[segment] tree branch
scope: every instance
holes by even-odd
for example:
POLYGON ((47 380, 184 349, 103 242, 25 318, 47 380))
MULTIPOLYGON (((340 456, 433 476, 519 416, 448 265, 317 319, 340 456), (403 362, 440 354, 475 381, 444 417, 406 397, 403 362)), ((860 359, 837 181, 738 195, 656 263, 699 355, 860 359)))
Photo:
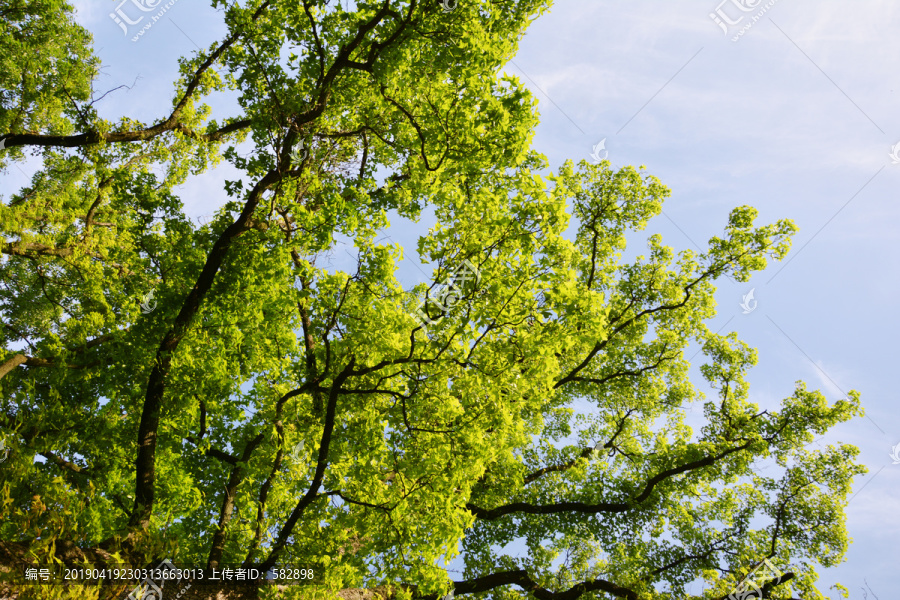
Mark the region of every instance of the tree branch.
POLYGON ((454 595, 486 592, 501 586, 512 585, 517 585, 540 600, 576 600, 583 594, 594 591, 602 591, 627 600, 639 600, 638 594, 629 589, 603 579, 596 579, 580 583, 564 591, 554 592, 542 587, 532 579, 525 570, 512 570, 493 574, 453 583, 454 595))
MULTIPOLYGON (((75 147, 105 143, 118 143, 148 140, 168 131, 178 131, 184 135, 205 141, 216 141, 226 134, 249 126, 251 121, 247 119, 233 122, 209 134, 196 133, 179 122, 182 113, 200 84, 203 75, 222 55, 230 47, 243 35, 244 31, 236 31, 222 42, 219 46, 197 69, 186 87, 184 92, 169 117, 156 125, 135 131, 101 133, 98 130, 70 136, 31 134, 11 134, 5 137, 5 146, 9 148, 14 146, 75 147)), ((270 4, 272 0, 267 0, 253 14, 251 21, 256 21, 270 4)))
POLYGON ((243 469, 241 465, 247 462, 256 448, 264 440, 264 435, 261 433, 248 442, 241 456, 239 463, 235 464, 230 473, 228 482, 225 488, 226 493, 221 508, 217 529, 213 537, 207 565, 208 569, 217 568, 220 564, 225 544, 226 528, 232 517, 234 506, 234 497, 237 488, 243 480, 243 469))
POLYGON ((628 501, 620 502, 603 502, 591 504, 577 501, 560 502, 546 505, 539 505, 523 502, 516 502, 491 509, 484 509, 468 503, 465 507, 472 512, 477 518, 485 520, 495 520, 511 513, 538 514, 554 514, 564 512, 574 512, 586 514, 609 513, 619 513, 628 511, 633 509, 650 497, 655 486, 666 479, 679 474, 711 465, 729 455, 747 448, 754 442, 751 440, 740 446, 726 450, 714 456, 709 456, 662 471, 648 480, 642 492, 628 501))
POLYGON ((352 373, 355 362, 355 356, 351 356, 350 361, 335 379, 331 387, 329 399, 327 407, 315 474, 309 488, 306 493, 300 500, 279 533, 278 537, 269 555, 259 568, 266 571, 274 565, 287 542, 293 528, 305 509, 317 497, 328 461, 328 451, 334 427, 336 408, 342 385, 352 373))

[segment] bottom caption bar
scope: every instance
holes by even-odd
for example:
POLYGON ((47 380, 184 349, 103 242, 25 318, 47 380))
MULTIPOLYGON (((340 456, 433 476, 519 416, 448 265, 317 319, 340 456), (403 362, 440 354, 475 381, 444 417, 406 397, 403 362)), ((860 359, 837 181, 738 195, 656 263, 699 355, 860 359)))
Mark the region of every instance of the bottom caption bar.
POLYGON ((224 565, 217 568, 178 568, 168 558, 155 567, 138 567, 119 565, 93 568, 60 566, 44 567, 38 565, 26 567, 22 573, 22 579, 16 583, 23 585, 100 585, 133 584, 137 586, 133 594, 137 598, 145 597, 145 592, 160 590, 164 585, 179 586, 229 583, 250 585, 270 582, 285 585, 314 584, 316 575, 314 569, 305 567, 277 566, 264 571, 254 567, 230 566, 224 565))

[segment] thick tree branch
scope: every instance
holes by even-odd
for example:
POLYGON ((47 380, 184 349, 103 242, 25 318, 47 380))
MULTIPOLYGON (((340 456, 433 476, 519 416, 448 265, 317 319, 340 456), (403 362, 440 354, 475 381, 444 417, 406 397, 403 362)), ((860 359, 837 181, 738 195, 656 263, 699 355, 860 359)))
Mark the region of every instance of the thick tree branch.
POLYGON ((303 512, 317 497, 328 462, 328 452, 334 427, 337 403, 343 384, 351 374, 356 361, 355 357, 351 356, 350 361, 334 380, 331 388, 325 416, 323 431, 319 448, 316 470, 309 488, 306 493, 300 500, 283 526, 269 555, 259 568, 266 571, 275 564, 286 543, 293 529, 303 512))
POLYGON ((264 192, 280 180, 281 175, 274 171, 269 171, 250 192, 241 214, 233 223, 226 228, 216 241, 196 282, 185 300, 179 313, 157 349, 156 360, 148 382, 138 433, 138 455, 136 463, 136 482, 135 505, 129 527, 143 527, 148 524, 155 497, 155 455, 160 414, 172 357, 198 311, 203 300, 209 291, 230 247, 238 237, 248 229, 248 224, 260 201, 264 192))
POLYGON ((85 476, 90 476, 89 469, 83 468, 76 464, 66 460, 54 453, 49 451, 44 451, 39 454, 57 465, 65 469, 69 472, 85 476))
POLYGON ((17 367, 21 365, 26 364, 29 359, 30 358, 23 354, 16 354, 9 358, 2 364, 0 364, 0 380, 17 367))
MULTIPOLYGON (((34 260, 39 256, 48 256, 61 258, 72 257, 75 253, 74 247, 64 247, 60 248, 38 243, 24 243, 18 242, 10 242, 0 245, 0 253, 15 256, 20 256, 34 260)), ((121 275, 133 275, 133 272, 118 263, 107 263, 112 267, 118 270, 121 275)), ((87 255, 97 259, 106 260, 101 255, 90 253, 84 253, 87 255)))
MULTIPOLYGON (((226 134, 248 127, 251 123, 248 119, 235 121, 213 132, 207 134, 195 132, 180 122, 182 114, 201 82, 203 74, 245 33, 239 30, 234 32, 219 45, 196 70, 171 114, 164 121, 142 130, 104 133, 93 131, 70 136, 31 134, 12 134, 5 137, 5 144, 7 148, 27 145, 49 147, 77 147, 102 143, 118 143, 148 140, 168 131, 178 131, 186 136, 205 141, 216 141, 226 134)), ((251 21, 256 21, 268 7, 271 2, 267 0, 253 14, 251 21)))
POLYGON ((602 502, 593 504, 575 501, 561 502, 545 505, 537 505, 525 502, 516 502, 491 509, 484 509, 468 503, 465 507, 472 512, 477 518, 485 520, 494 520, 513 513, 536 514, 542 515, 569 512, 588 514, 625 512, 633 509, 650 497, 656 485, 665 480, 676 475, 712 465, 727 456, 745 449, 753 443, 752 439, 740 446, 728 449, 714 456, 709 456, 662 471, 648 480, 642 492, 629 500, 622 502, 602 502))
POLYGON ((527 592, 534 595, 538 600, 576 600, 584 594, 593 591, 602 591, 627 600, 638 600, 638 594, 629 589, 603 579, 596 579, 580 583, 564 591, 553 592, 542 587, 532 579, 525 570, 511 570, 453 583, 454 595, 486 592, 499 587, 510 585, 517 585, 527 592))
POLYGON ((230 473, 228 482, 225 487, 225 492, 216 531, 213 536, 207 564, 207 568, 211 569, 219 566, 224 551, 226 536, 226 529, 232 517, 234 506, 234 499, 237 488, 243 480, 244 470, 241 464, 246 464, 256 448, 264 439, 264 435, 261 433, 247 443, 238 464, 235 464, 230 473))

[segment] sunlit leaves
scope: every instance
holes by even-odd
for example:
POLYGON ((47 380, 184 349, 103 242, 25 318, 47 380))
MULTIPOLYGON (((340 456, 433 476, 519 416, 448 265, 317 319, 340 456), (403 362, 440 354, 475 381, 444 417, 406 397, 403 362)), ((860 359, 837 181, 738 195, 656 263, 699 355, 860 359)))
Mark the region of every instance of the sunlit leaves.
MULTIPOLYGON (((836 565, 848 546, 842 513, 852 477, 861 473, 854 447, 803 448, 831 427, 861 414, 858 393, 832 403, 801 383, 776 407, 763 410, 752 400, 747 374, 758 357, 733 334, 710 332, 716 279, 744 280, 787 252, 796 227, 788 220, 757 227, 753 207, 737 207, 706 251, 674 250, 660 234, 648 237, 642 255, 623 261, 625 245, 659 213, 670 190, 642 168, 565 162, 554 171, 530 145, 537 121, 536 102, 517 78, 499 75, 529 21, 546 2, 463 2, 447 15, 437 4, 358 2, 355 11, 331 1, 221 3, 230 40, 182 60, 172 99, 154 124, 101 119, 87 101, 95 69, 85 32, 65 17, 63 3, 17 3, 6 46, 48 79, 6 78, 0 122, 18 135, 85 132, 93 142, 43 145, 44 162, 29 184, 0 205, 4 245, 0 273, 4 360, 20 361, 2 379, 4 427, 14 451, 2 468, 2 535, 49 553, 49 540, 70 538, 91 546, 126 531, 135 504, 137 433, 149 420, 151 372, 161 373, 159 425, 152 433, 154 503, 144 531, 130 531, 138 552, 167 551, 178 564, 205 564, 216 532, 224 540, 223 563, 262 562, 275 551, 279 563, 321 568, 328 587, 410 585, 398 594, 445 594, 451 587, 443 562, 462 551, 466 579, 524 568, 534 583, 554 592, 597 580, 629 588, 643 598, 670 598, 699 576, 727 595, 744 569, 765 554, 797 568, 794 592, 814 589, 816 564, 836 565), (177 187, 224 159, 242 173, 223 183, 216 215, 200 226, 188 220, 177 187), (384 235, 395 214, 414 223, 429 209, 437 218, 430 231, 420 230, 415 249, 433 267, 415 287, 400 278, 399 262, 414 253, 384 235), (463 263, 478 272, 477 280, 445 295, 439 322, 423 328, 415 316, 421 297, 439 295, 463 263), (219 123, 209 119, 214 92, 234 90, 240 113, 219 123), (700 373, 717 397, 706 399, 690 377, 689 346, 701 349, 700 373), (686 423, 686 409, 702 403, 705 424, 694 432, 686 423), (70 104, 52 94, 71 84, 70 104), (40 24, 22 15, 41 12, 52 22, 40 24), (59 62, 71 52, 82 64, 59 62)), ((528 595, 505 584, 490 592, 497 599, 528 595)), ((18 148, 2 157, 22 160, 18 148)))

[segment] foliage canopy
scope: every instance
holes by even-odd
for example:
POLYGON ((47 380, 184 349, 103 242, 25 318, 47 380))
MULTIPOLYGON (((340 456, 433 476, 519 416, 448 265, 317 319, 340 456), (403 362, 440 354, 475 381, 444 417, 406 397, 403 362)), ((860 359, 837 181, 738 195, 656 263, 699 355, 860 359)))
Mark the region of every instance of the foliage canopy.
POLYGON ((41 162, 29 185, 0 202, 1 426, 9 457, 0 467, 0 531, 6 562, 26 555, 99 564, 113 555, 136 564, 166 556, 179 565, 291 564, 313 567, 330 591, 390 585, 399 596, 486 594, 494 599, 685 599, 687 584, 701 577, 708 583, 703 598, 724 598, 763 557, 792 570, 765 590, 767 597, 820 599, 815 565, 835 565, 848 547, 843 513, 852 476, 864 472, 851 445, 806 450, 813 437, 861 413, 857 393, 831 404, 801 382, 775 411, 751 403, 745 376, 757 354, 733 334, 717 335, 705 323, 715 315, 714 281, 724 276, 743 281, 787 253, 795 227, 789 220, 755 227, 753 207, 734 208, 722 236, 710 238, 706 252, 676 252, 651 235, 646 255, 624 263, 625 239, 659 213, 669 190, 641 169, 566 162, 548 177, 546 159, 529 146, 537 121, 536 103, 518 78, 500 75, 531 19, 546 9, 545 0, 467 0, 448 13, 438 1, 357 2, 353 12, 327 0, 212 2, 223 11, 228 37, 182 61, 171 110, 152 122, 105 120, 94 106, 99 61, 64 0, 11 0, 0 11, 0 130, 5 136, 0 165, 7 170, 30 154, 41 162), (434 264, 433 280, 408 291, 395 276, 404 249, 380 236, 391 220, 417 223, 432 210, 437 224, 419 237, 417 252, 434 264), (186 216, 176 187, 225 160, 241 175, 222 184, 221 210, 200 227, 186 216), (718 396, 707 400, 689 377, 691 343, 703 349, 702 375, 718 396), (326 260, 341 238, 353 242, 355 268, 331 269, 326 260), (447 297, 444 283, 465 263, 478 273, 447 297), (235 97, 241 114, 213 120, 211 103, 235 97), (696 433, 683 422, 689 404, 701 405, 707 423, 696 433), (464 571, 451 577, 443 561, 460 555, 464 571), (443 292, 440 308, 426 304, 424 328, 419 302, 443 292), (762 459, 777 460, 777 473, 758 470, 762 459))

